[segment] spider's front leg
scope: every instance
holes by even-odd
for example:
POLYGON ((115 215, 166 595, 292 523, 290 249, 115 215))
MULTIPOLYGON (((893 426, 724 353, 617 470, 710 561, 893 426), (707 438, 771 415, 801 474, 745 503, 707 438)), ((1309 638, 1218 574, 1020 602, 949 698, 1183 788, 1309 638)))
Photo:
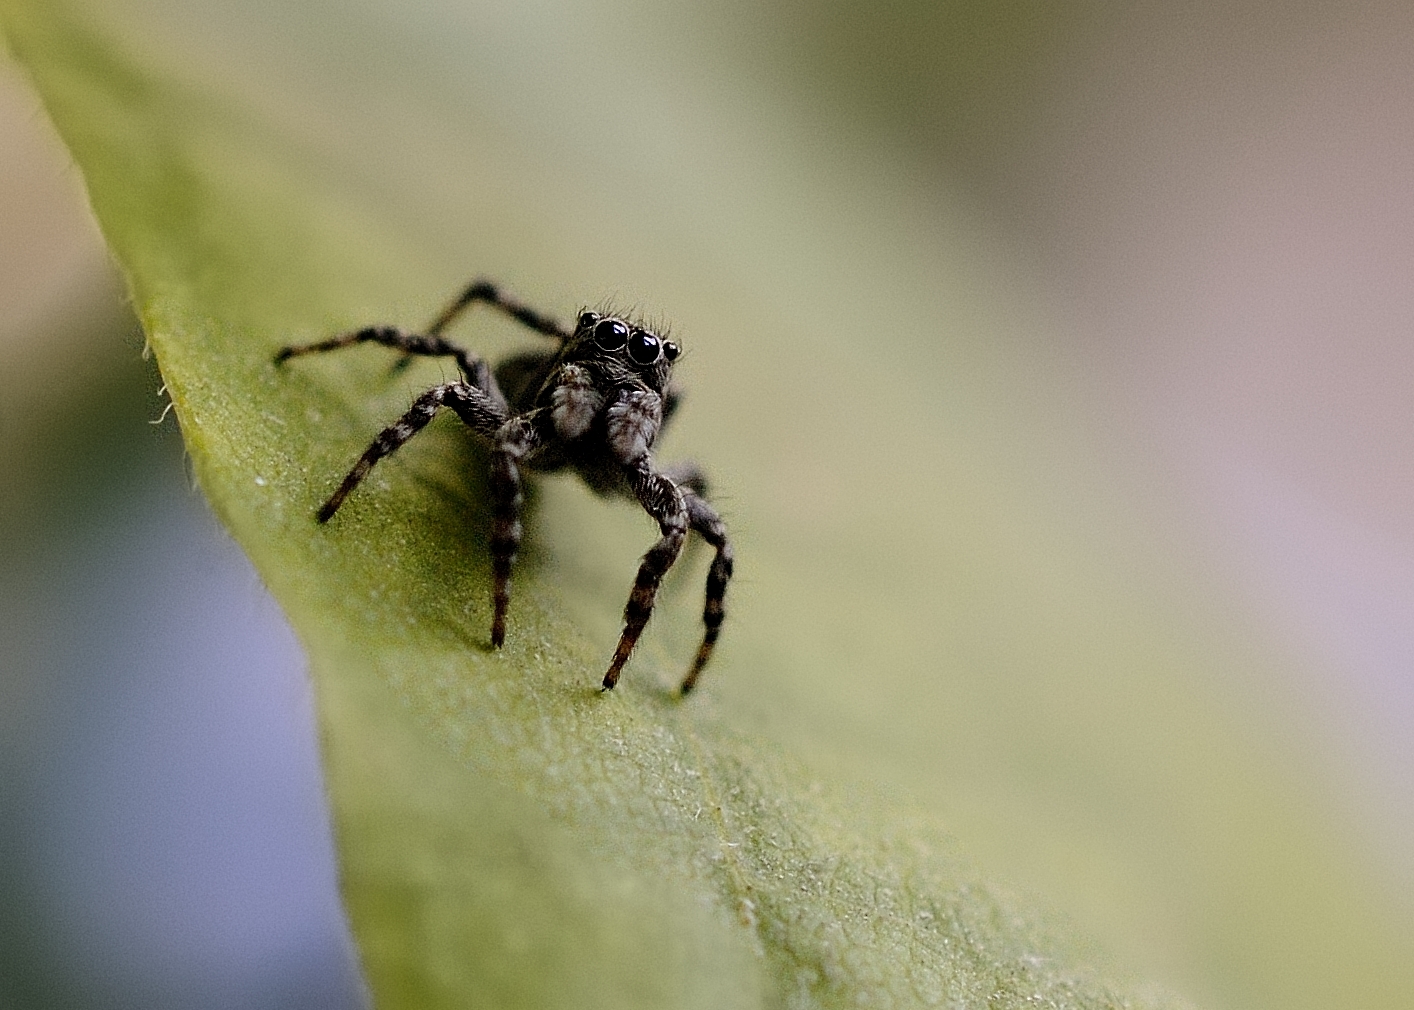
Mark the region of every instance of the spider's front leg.
POLYGON ((643 558, 624 613, 625 626, 602 685, 605 690, 613 688, 651 615, 661 581, 680 555, 689 527, 689 515, 683 492, 668 478, 653 471, 646 453, 636 469, 629 474, 635 496, 643 507, 659 524, 661 536, 643 558))
MULTIPOLYGON (((680 693, 686 695, 693 690, 703 669, 712 655, 725 615, 725 593, 733 572, 734 559, 732 546, 728 538, 725 525, 715 510, 693 489, 684 489, 684 497, 691 527, 713 547, 716 553, 707 577, 703 617, 705 627, 704 636, 693 664, 680 688, 680 693)), ((699 482, 706 482, 699 475, 699 482)))
POLYGON ((394 452, 429 424, 442 407, 450 407, 473 430, 486 437, 497 431, 505 421, 505 407, 480 388, 461 382, 454 382, 432 388, 419 396, 408 411, 396 422, 380 432, 346 476, 338 488, 317 512, 319 523, 326 523, 340 507, 347 496, 367 475, 378 461, 394 452))
POLYGON ((708 572, 703 614, 704 636, 694 661, 680 687, 680 693, 685 696, 694 689, 702 671, 713 653, 725 615, 725 594, 733 573, 734 555, 725 525, 716 511, 706 500, 708 477, 696 462, 683 461, 664 467, 662 472, 683 491, 691 529, 703 538, 716 552, 708 572))
POLYGON ((507 411, 505 399, 487 362, 479 356, 473 355, 445 340, 437 333, 426 335, 410 333, 394 326, 371 326, 310 344, 285 346, 277 352, 274 361, 278 366, 294 357, 340 349, 363 343, 376 343, 402 352, 399 367, 411 361, 414 355, 437 357, 448 356, 455 358, 461 371, 469 383, 484 392, 503 413, 507 411))
POLYGON ((491 546, 494 585, 491 642, 493 647, 500 648, 504 642, 510 594, 510 575, 522 535, 521 514, 524 500, 520 465, 544 444, 538 425, 545 415, 542 409, 509 419, 495 434, 493 442, 491 473, 494 507, 491 546))

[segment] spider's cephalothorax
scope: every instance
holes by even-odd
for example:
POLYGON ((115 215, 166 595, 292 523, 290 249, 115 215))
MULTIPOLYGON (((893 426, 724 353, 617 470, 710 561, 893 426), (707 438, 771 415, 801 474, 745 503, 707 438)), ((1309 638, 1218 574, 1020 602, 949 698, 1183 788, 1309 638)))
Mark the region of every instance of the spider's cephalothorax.
POLYGON ((512 564, 521 539, 522 467, 545 471, 571 467, 599 494, 633 497, 658 524, 661 536, 643 558, 624 613, 624 628, 602 685, 613 688, 652 612, 659 584, 680 554, 689 530, 697 531, 716 551, 707 578, 703 641, 680 689, 690 693, 715 646, 724 616, 724 594, 732 573, 733 555, 723 522, 705 499, 705 476, 695 464, 685 463, 658 469, 651 452, 661 428, 677 407, 678 395, 670 381, 677 345, 616 315, 583 311, 572 331, 503 294, 494 284, 479 280, 467 287, 420 335, 389 326, 369 327, 316 343, 282 348, 275 361, 372 341, 411 355, 454 357, 464 378, 425 391, 396 423, 381 431, 316 516, 326 523, 377 461, 395 451, 429 423, 442 406, 451 409, 490 447, 494 512, 491 543, 494 585, 491 643, 498 648, 504 641, 512 564), (448 343, 440 334, 462 311, 478 301, 492 306, 559 343, 555 350, 523 353, 506 359, 493 371, 484 360, 448 343))

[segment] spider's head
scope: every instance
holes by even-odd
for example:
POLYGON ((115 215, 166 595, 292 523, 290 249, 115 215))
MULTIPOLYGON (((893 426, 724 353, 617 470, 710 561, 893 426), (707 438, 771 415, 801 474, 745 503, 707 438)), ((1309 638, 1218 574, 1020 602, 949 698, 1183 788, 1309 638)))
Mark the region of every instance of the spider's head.
POLYGON ((640 326, 632 324, 616 316, 586 311, 579 316, 567 358, 596 362, 608 378, 617 379, 636 377, 660 394, 666 390, 673 363, 680 353, 679 346, 640 326))

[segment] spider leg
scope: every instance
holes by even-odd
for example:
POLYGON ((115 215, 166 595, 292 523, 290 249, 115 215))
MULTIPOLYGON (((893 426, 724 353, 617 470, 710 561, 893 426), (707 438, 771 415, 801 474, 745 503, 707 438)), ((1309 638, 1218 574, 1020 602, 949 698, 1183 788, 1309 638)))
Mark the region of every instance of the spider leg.
POLYGON ((684 493, 666 476, 654 472, 645 456, 629 476, 635 495, 642 506, 659 524, 661 536, 643 557, 624 614, 625 626, 602 685, 606 691, 614 687, 652 612, 659 585, 680 554, 689 528, 689 519, 684 493))
MULTIPOLYGON (((490 305, 509 315, 524 325, 545 335, 557 338, 562 344, 573 335, 551 317, 541 314, 501 291, 498 286, 487 280, 478 278, 449 303, 429 325, 427 333, 434 338, 440 338, 441 333, 457 319, 471 305, 480 302, 490 305)), ((408 355, 416 351, 405 351, 403 356, 393 366, 394 372, 407 366, 409 360, 408 355)))
POLYGON ((349 493, 363 480, 378 461, 394 452, 425 427, 443 406, 452 408, 466 424, 485 437, 492 437, 505 419, 506 411, 504 404, 495 403, 486 391, 463 382, 455 382, 434 387, 418 397, 410 408, 397 422, 381 431, 347 475, 334 493, 318 510, 317 520, 324 524, 336 513, 349 493))
POLYGON ((493 575, 493 614, 491 641, 492 647, 501 648, 505 639, 506 618, 510 597, 510 575, 522 535, 521 513, 524 501, 520 464, 544 444, 536 423, 543 412, 537 411, 507 420, 494 434, 491 469, 494 510, 491 543, 493 575))
POLYGON ((724 601, 726 590, 733 573, 733 550, 727 535, 725 526, 717 512, 693 490, 683 494, 691 528, 704 538, 717 551, 708 573, 703 618, 705 628, 704 637, 694 661, 680 688, 680 694, 685 695, 693 690, 702 671, 712 654, 725 616, 724 601))
POLYGON ((482 302, 495 307, 529 328, 563 342, 572 338, 572 333, 552 318, 535 311, 501 291, 497 285, 485 279, 477 279, 451 301, 428 327, 428 333, 436 337, 473 303, 482 302))
POLYGON ((472 355, 435 334, 426 335, 414 334, 393 326, 375 326, 353 331, 311 344, 284 347, 274 356, 277 365, 293 357, 343 348, 366 342, 380 344, 401 351, 403 355, 395 365, 395 370, 405 366, 412 355, 453 356, 467 381, 487 394, 505 410, 505 400, 488 363, 478 356, 472 355))
POLYGON ((662 473, 680 487, 690 491, 700 498, 705 498, 709 484, 706 474, 702 467, 694 461, 684 460, 664 467, 662 473))

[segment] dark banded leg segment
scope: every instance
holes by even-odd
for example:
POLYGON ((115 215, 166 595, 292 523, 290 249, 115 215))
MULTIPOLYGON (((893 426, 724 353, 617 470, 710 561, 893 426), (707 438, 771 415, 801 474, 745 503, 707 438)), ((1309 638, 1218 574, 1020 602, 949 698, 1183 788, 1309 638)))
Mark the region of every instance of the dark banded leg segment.
POLYGON ((684 460, 669 465, 663 468, 661 472, 686 492, 690 492, 703 499, 708 492, 708 480, 705 472, 701 466, 694 461, 684 460))
POLYGON ((378 461, 394 452, 430 423, 442 406, 453 408, 464 422, 485 437, 490 437, 505 420, 505 408, 494 403, 485 391, 462 382, 455 382, 436 387, 419 396, 408 411, 396 422, 382 431, 360 458, 334 493, 317 512, 318 521, 325 524, 337 511, 345 499, 367 475, 378 461))
POLYGON ((504 643, 509 602, 511 572, 522 535, 521 514, 524 502, 520 464, 542 444, 533 420, 539 411, 506 422, 495 434, 491 463, 491 475, 494 504, 491 543, 493 575, 493 612, 491 643, 494 648, 500 648, 504 643))
POLYGON ((430 335, 437 336, 470 306, 478 302, 487 304, 503 312, 529 328, 548 336, 564 341, 569 340, 572 334, 551 317, 541 314, 501 291, 497 285, 484 279, 477 279, 447 305, 427 329, 430 335))
POLYGON ((602 684, 604 690, 613 689, 651 615, 659 586, 681 552, 689 527, 688 513, 683 493, 670 479, 645 468, 631 476, 636 496, 647 512, 659 522, 661 537, 643 557, 624 614, 625 627, 602 684))
POLYGON ((708 573, 703 618, 705 628, 704 637, 694 661, 680 688, 680 693, 685 696, 694 689, 701 673, 712 655, 725 615, 724 600, 727 587, 733 572, 733 552, 724 524, 714 509, 697 494, 689 492, 684 496, 691 528, 704 538, 717 551, 708 573))
POLYGON ((293 357, 339 349, 362 343, 375 343, 401 351, 404 355, 399 364, 407 362, 412 355, 437 356, 449 356, 454 358, 467 381, 485 392, 505 410, 505 403, 490 367, 484 359, 471 354, 445 340, 436 334, 426 335, 413 334, 392 326, 375 326, 354 331, 308 345, 286 346, 276 354, 275 361, 278 365, 293 357))

